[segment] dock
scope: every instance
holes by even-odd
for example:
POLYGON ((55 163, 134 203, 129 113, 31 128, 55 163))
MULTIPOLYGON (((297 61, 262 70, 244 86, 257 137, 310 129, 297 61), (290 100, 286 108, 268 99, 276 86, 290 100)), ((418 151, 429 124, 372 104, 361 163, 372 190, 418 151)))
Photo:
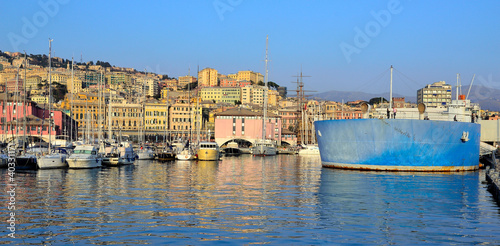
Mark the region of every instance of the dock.
POLYGON ((498 202, 500 202, 500 161, 496 158, 494 154, 493 154, 491 158, 488 159, 491 165, 491 167, 486 173, 486 180, 488 184, 488 191, 493 195, 494 199, 498 202))

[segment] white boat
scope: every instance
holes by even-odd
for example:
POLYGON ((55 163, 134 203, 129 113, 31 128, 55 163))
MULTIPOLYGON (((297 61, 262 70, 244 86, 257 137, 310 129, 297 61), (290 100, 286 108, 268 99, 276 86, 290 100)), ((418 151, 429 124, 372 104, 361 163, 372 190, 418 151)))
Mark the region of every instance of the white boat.
POLYGON ((304 145, 301 147, 303 148, 298 151, 299 156, 300 155, 320 155, 320 153, 318 145, 314 145, 316 144, 312 145, 304 145))
POLYGON ((136 156, 133 150, 132 144, 131 143, 127 141, 123 141, 116 145, 112 145, 105 148, 105 155, 103 158, 103 165, 109 165, 113 166, 122 165, 126 165, 133 164, 136 156))
POLYGON ((93 168, 102 166, 101 160, 102 162, 101 157, 98 155, 97 150, 93 145, 89 144, 80 145, 75 147, 74 151, 67 159, 67 161, 69 168, 93 168))
POLYGON ((37 164, 39 169, 40 169, 63 168, 68 166, 66 160, 68 156, 67 152, 63 149, 58 149, 53 152, 54 153, 44 155, 37 158, 37 164))
POLYGON ((155 154, 151 147, 146 146, 146 147, 141 146, 141 149, 137 151, 137 159, 140 160, 152 160, 155 158, 155 154))
POLYGON ((196 155, 194 151, 190 148, 185 148, 176 154, 176 158, 179 160, 194 160, 196 157, 196 155))
POLYGON ((220 149, 217 143, 213 142, 200 142, 199 147, 197 152, 197 156, 198 160, 207 161, 212 161, 219 160, 220 158, 220 149))
MULTIPOLYGON (((262 125, 262 138, 257 140, 254 145, 251 149, 252 154, 255 156, 272 156, 276 155, 277 151, 275 142, 269 139, 266 139, 266 132, 267 110, 267 89, 264 92, 263 112, 262 125)), ((268 37, 266 37, 266 57, 265 62, 266 66, 265 77, 265 84, 264 88, 269 88, 268 87, 268 65, 267 67, 268 61, 268 37)))
POLYGON ((276 144, 275 146, 274 142, 268 139, 267 139, 263 141, 261 140, 257 140, 253 147, 251 149, 251 153, 255 156, 272 156, 276 155, 277 151, 276 144))
MULTIPOLYGON (((46 152, 43 152, 43 155, 37 158, 37 164, 38 168, 42 169, 55 168, 62 168, 67 166, 66 162, 67 154, 65 150, 57 151, 54 148, 54 152, 51 151, 53 146, 52 145, 52 136, 51 132, 52 126, 52 117, 51 102, 49 102, 49 115, 48 122, 49 120, 48 135, 48 148, 46 152)), ((49 60, 49 101, 51 97, 51 63, 49 60)), ((56 137, 58 141, 57 144, 63 144, 66 148, 67 141, 62 142, 61 139, 56 137)), ((50 61, 51 49, 51 40, 49 40, 49 59, 50 61)), ((64 136, 62 139, 64 140, 64 136)))

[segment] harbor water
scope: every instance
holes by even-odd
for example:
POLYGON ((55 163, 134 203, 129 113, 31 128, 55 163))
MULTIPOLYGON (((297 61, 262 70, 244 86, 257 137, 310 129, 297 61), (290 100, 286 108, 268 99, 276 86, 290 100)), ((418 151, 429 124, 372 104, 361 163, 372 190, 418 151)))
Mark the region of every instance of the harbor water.
POLYGON ((500 210, 484 183, 484 171, 443 173, 371 172, 322 168, 319 157, 304 157, 292 155, 281 155, 270 157, 256 157, 244 155, 240 157, 226 157, 219 161, 175 161, 162 163, 155 161, 136 161, 133 165, 82 170, 60 169, 16 172, 15 215, 15 240, 8 237, 9 202, 7 170, 0 170, 0 183, 5 191, 0 195, 2 222, 0 244, 18 245, 41 244, 49 245, 120 244, 130 245, 141 244, 211 245, 224 243, 230 245, 255 244, 364 244, 378 245, 401 244, 445 244, 464 245, 479 244, 500 245, 500 210))

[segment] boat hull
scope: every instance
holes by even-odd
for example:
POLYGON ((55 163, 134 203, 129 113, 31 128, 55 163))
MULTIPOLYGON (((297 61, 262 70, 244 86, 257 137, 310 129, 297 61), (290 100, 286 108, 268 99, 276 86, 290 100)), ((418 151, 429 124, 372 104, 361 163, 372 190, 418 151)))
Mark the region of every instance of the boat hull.
POLYGON ((81 159, 69 158, 67 160, 69 168, 78 169, 93 168, 100 167, 102 166, 101 159, 81 159))
POLYGON ((277 152, 276 148, 272 147, 264 146, 257 146, 252 148, 252 154, 255 156, 273 156, 277 154, 277 152))
POLYGON ((356 120, 338 120, 316 121, 315 126, 322 163, 324 167, 367 170, 403 171, 464 171, 475 170, 479 168, 480 125, 472 123, 441 121, 394 119, 358 119, 356 120))
POLYGON ((211 161, 219 160, 220 154, 220 152, 216 149, 199 149, 197 153, 198 160, 211 161))
POLYGON ((137 154, 138 158, 136 159, 141 160, 152 160, 156 157, 155 156, 154 152, 150 151, 139 151, 137 154))
POLYGON ((66 162, 67 155, 63 154, 52 154, 50 155, 46 155, 38 158, 37 161, 38 168, 42 169, 46 169, 63 168, 68 167, 67 163, 66 162))
POLYGON ((27 155, 25 156, 20 156, 16 157, 16 161, 15 166, 16 170, 35 170, 38 168, 37 163, 37 159, 35 156, 27 155))

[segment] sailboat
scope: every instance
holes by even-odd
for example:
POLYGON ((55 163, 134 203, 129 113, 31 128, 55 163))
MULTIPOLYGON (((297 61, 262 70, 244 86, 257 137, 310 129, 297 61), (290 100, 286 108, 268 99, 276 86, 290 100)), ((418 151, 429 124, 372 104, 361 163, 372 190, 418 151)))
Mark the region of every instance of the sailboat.
POLYGON ((38 157, 37 162, 38 168, 43 169, 56 168, 60 168, 67 167, 66 159, 68 155, 64 149, 53 150, 51 145, 52 143, 52 137, 51 133, 52 127, 51 95, 51 45, 52 39, 49 39, 49 126, 48 133, 49 139, 48 150, 46 154, 42 156, 38 157))
MULTIPOLYGON (((26 115, 26 102, 27 104, 26 95, 26 91, 25 87, 26 83, 22 83, 24 84, 24 92, 22 106, 23 104, 23 130, 22 149, 22 153, 16 157, 16 169, 23 170, 33 170, 37 169, 37 156, 33 153, 28 153, 26 146, 26 140, 27 142, 26 133, 27 128, 26 125, 27 118, 26 115)), ((18 87, 19 81, 19 67, 17 72, 16 87, 16 92, 19 96, 19 89, 18 87)), ((17 138, 19 135, 19 128, 18 123, 17 125, 18 120, 16 120, 16 124, 17 138)), ((19 110, 20 109, 16 108, 17 116, 19 116, 19 110)), ((17 106, 20 104, 16 102, 17 106)), ((26 53, 24 58, 26 59, 26 53)), ((24 68, 26 69, 26 63, 24 68)), ((18 96, 16 100, 20 97, 18 96)), ((20 117, 15 117, 18 119, 20 117)), ((25 79, 26 81, 26 74, 25 79)))
MULTIPOLYGON (((152 160, 155 158, 155 154, 152 148, 149 146, 145 144, 145 126, 144 128, 145 122, 145 87, 143 83, 143 101, 141 107, 142 105, 142 119, 140 124, 139 127, 140 132, 139 133, 139 137, 138 141, 141 145, 139 150, 137 152, 137 159, 140 160, 152 160)), ((146 76, 147 78, 147 73, 146 76)))
MULTIPOLYGON (((73 152, 66 160, 68 164, 69 168, 81 169, 88 168, 94 168, 102 166, 102 157, 94 143, 91 143, 90 136, 90 114, 88 106, 86 102, 86 124, 87 136, 85 139, 83 144, 76 146, 73 152)), ((88 96, 86 100, 88 101, 88 96)))
POLYGON ((265 76, 264 99, 262 125, 262 139, 256 140, 255 144, 251 149, 251 153, 255 156, 272 156, 276 155, 277 151, 276 145, 275 145, 274 141, 270 140, 271 139, 266 139, 266 130, 267 110, 268 98, 267 100, 268 86, 268 37, 266 37, 266 48, 265 71, 265 76))
POLYGON ((191 121, 191 111, 192 113, 190 94, 191 93, 190 89, 190 85, 189 83, 188 98, 189 118, 189 137, 183 149, 179 151, 176 155, 177 160, 192 160, 196 159, 196 152, 191 145, 192 136, 191 121))

